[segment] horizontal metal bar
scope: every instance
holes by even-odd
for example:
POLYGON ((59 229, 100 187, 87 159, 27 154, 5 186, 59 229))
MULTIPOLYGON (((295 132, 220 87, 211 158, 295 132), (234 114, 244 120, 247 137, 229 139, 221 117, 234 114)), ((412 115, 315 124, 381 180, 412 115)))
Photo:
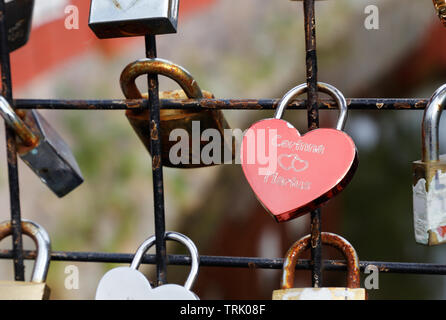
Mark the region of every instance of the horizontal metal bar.
MULTIPOLYGON (((241 257, 217 256, 200 256, 200 266, 205 267, 228 267, 239 268, 262 269, 282 269, 284 258, 263 258, 241 257)), ((373 265, 377 267, 380 272, 387 273, 417 274, 436 275, 446 275, 446 265, 439 264, 417 263, 390 262, 370 261, 360 261, 360 267, 362 271, 369 265, 373 265)), ((56 261, 84 262, 97 263, 121 263, 130 264, 133 258, 134 254, 116 253, 84 252, 72 252, 54 251, 51 255, 51 260, 56 261)), ((333 271, 346 271, 346 261, 338 260, 323 260, 324 266, 324 270, 333 271)), ((190 256, 180 255, 168 255, 168 265, 190 265, 191 261, 190 256)), ((311 260, 299 260, 295 269, 306 270, 311 270, 311 260)), ((146 254, 143 258, 142 263, 147 264, 156 264, 156 260, 155 255, 146 254)), ((13 255, 11 250, 0 250, 0 259, 12 259, 13 255)), ((36 255, 36 251, 24 251, 24 259, 35 259, 36 255)))
MULTIPOLYGON (((116 110, 139 109, 148 108, 147 101, 141 99, 129 100, 54 100, 18 99, 13 101, 16 109, 41 109, 64 110, 116 110)), ((194 100, 161 100, 161 109, 195 109, 199 108, 212 109, 241 110, 274 110, 281 99, 210 99, 194 100)), ((428 99, 387 99, 365 98, 357 98, 353 99, 347 99, 349 110, 422 110, 427 106, 428 99)), ((321 99, 319 105, 320 110, 334 109, 338 108, 333 100, 327 99, 321 99)), ((291 103, 288 109, 295 109, 306 110, 306 100, 299 99, 291 103)))

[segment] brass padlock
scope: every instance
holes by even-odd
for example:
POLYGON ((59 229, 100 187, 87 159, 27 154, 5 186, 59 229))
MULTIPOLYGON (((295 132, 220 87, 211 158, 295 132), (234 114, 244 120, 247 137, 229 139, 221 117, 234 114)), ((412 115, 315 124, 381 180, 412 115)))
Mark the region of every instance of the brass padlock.
POLYGON ((443 24, 446 26, 446 0, 433 0, 433 3, 437 12, 437 14, 443 24))
POLYGON ((427 105, 424 113, 422 125, 422 160, 413 162, 413 213, 415 238, 417 243, 428 245, 435 245, 446 243, 446 155, 439 155, 439 125, 440 117, 446 101, 446 85, 442 85, 433 95, 427 105))
POLYGON ((293 288, 295 268, 297 261, 303 252, 311 247, 311 236, 308 235, 295 242, 292 247, 288 250, 284 264, 282 278, 281 289, 273 291, 273 300, 366 300, 366 290, 360 287, 360 277, 359 260, 356 251, 349 242, 340 236, 332 233, 324 232, 321 235, 322 244, 331 246, 342 252, 347 262, 348 277, 347 288, 334 287, 328 288, 293 288))
POLYGON ((34 110, 20 113, 21 118, 12 108, 4 97, 0 96, 0 114, 4 119, 6 124, 15 131, 17 138, 16 144, 18 153, 21 158, 37 175, 57 196, 62 197, 80 185, 84 181, 78 165, 69 147, 62 139, 38 112, 34 110))
POLYGON ((90 10, 89 25, 98 38, 102 39, 109 38, 140 36, 148 34, 159 34, 176 33, 177 27, 179 4, 179 0, 92 0, 90 10))
POLYGON ((32 21, 32 17, 34 5, 34 0, 13 0, 5 3, 6 23, 8 34, 8 47, 10 52, 14 51, 27 43, 31 31, 32 21))
MULTIPOLYGON (((217 130, 221 139, 220 143, 219 154, 216 158, 220 160, 219 164, 234 158, 234 147, 235 141, 233 137, 226 139, 224 130, 230 128, 221 110, 206 110, 160 110, 161 123, 160 121, 162 151, 162 162, 164 166, 179 168, 196 168, 217 164, 201 158, 203 148, 210 142, 201 139, 203 132, 208 129, 213 129, 217 130), (189 138, 188 156, 180 162, 172 162, 169 155, 172 147, 179 142, 170 140, 171 131, 182 128, 189 138), (192 143, 193 138, 197 139, 200 143, 192 143), (230 156, 225 159, 225 154, 230 156)), ((136 86, 135 81, 138 76, 146 74, 160 74, 168 77, 177 82, 184 91, 188 98, 195 99, 204 98, 203 93, 195 80, 188 71, 181 67, 163 59, 142 59, 129 64, 121 74, 120 83, 124 94, 127 99, 140 99, 144 98, 136 86)), ((151 143, 151 127, 149 119, 149 110, 130 110, 126 110, 126 115, 134 130, 149 152, 151 143)), ((214 97, 207 93, 207 97, 214 97)))
MULTIPOLYGON (((51 242, 48 234, 44 228, 37 223, 27 220, 22 220, 22 233, 32 238, 36 245, 36 250, 37 254, 35 264, 32 273, 32 277, 30 282, 14 281, 0 281, 0 300, 45 300, 49 299, 50 291, 49 287, 45 283, 49 267, 51 255, 51 242)), ((6 237, 12 234, 12 228, 10 220, 0 223, 0 241, 6 237)))

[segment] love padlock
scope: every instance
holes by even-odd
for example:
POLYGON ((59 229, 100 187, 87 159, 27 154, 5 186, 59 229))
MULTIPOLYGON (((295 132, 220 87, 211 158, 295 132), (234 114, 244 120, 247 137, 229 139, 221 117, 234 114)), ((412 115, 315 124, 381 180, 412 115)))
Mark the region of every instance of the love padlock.
POLYGON ((166 240, 173 240, 183 244, 189 249, 191 256, 191 271, 186 281, 184 286, 173 284, 167 284, 152 288, 148 280, 138 269, 142 261, 144 254, 155 244, 156 238, 153 236, 146 240, 138 249, 134 257, 130 267, 118 267, 107 272, 100 281, 96 293, 96 300, 200 300, 191 290, 192 287, 198 275, 199 267, 199 256, 198 251, 195 245, 188 237, 176 232, 166 232, 165 237, 166 240))
POLYGON ((428 103, 423 116, 422 128, 421 132, 422 140, 422 159, 418 161, 413 162, 413 214, 415 237, 417 243, 433 246, 446 243, 446 155, 439 155, 439 124, 442 111, 446 103, 446 85, 442 85, 432 96, 428 103))
POLYGON ((0 114, 4 119, 6 124, 13 129, 17 137, 16 141, 17 151, 20 157, 32 170, 40 179, 44 183, 59 197, 63 197, 80 185, 83 181, 82 174, 74 156, 68 146, 52 127, 48 123, 36 110, 27 111, 22 114, 23 119, 15 112, 4 97, 0 96, 0 114))
MULTIPOLYGON (((41 225, 29 220, 22 220, 21 227, 24 234, 32 238, 36 245, 37 255, 30 282, 18 281, 0 281, 0 300, 44 300, 49 299, 50 291, 49 287, 45 283, 49 267, 51 255, 51 242, 47 232, 41 225)), ((10 220, 0 223, 0 240, 12 234, 12 228, 10 220)))
POLYGON ((357 151, 354 142, 343 130, 347 116, 347 103, 341 92, 331 85, 323 83, 318 83, 318 89, 332 96, 336 101, 340 110, 340 114, 336 129, 326 128, 315 129, 301 136, 298 130, 289 123, 281 118, 286 107, 294 98, 307 91, 307 84, 299 85, 287 93, 280 102, 274 118, 262 120, 252 125, 246 132, 243 138, 241 148, 241 162, 243 171, 256 196, 268 212, 279 222, 285 221, 295 218, 320 206, 344 189, 351 180, 358 165, 357 151))
POLYGON ((346 288, 335 287, 329 288, 293 288, 295 269, 298 260, 304 251, 310 248, 311 244, 311 235, 308 235, 295 242, 292 247, 288 250, 284 264, 281 285, 281 289, 273 291, 273 300, 365 300, 367 297, 365 289, 360 288, 360 278, 359 259, 355 250, 351 244, 341 236, 332 233, 324 232, 321 235, 322 244, 331 246, 342 252, 347 262, 348 279, 346 288))
POLYGON ((148 34, 157 34, 176 33, 177 28, 179 4, 179 0, 92 0, 90 9, 89 26, 99 39, 123 37, 142 36, 148 34))
MULTIPOLYGON (((226 157, 233 159, 235 154, 234 149, 235 140, 226 138, 225 129, 231 129, 221 110, 208 110, 204 109, 192 110, 176 110, 162 109, 160 113, 160 133, 157 137, 161 142, 163 148, 161 159, 163 166, 178 168, 198 168, 223 163, 226 157), (206 149, 218 141, 218 147, 212 148, 212 159, 202 155, 206 149), (209 138, 203 138, 206 134, 213 131, 214 133, 211 143, 209 138), (177 149, 183 143, 183 137, 185 142, 184 148, 177 149), (178 137, 182 139, 177 142, 178 137)), ((193 99, 213 98, 212 94, 202 91, 197 82, 186 69, 169 61, 161 59, 141 59, 127 65, 121 74, 120 82, 123 93, 127 99, 138 99, 147 98, 147 95, 141 94, 136 85, 136 79, 143 74, 163 75, 177 82, 183 90, 179 98, 187 97, 193 99)), ((142 110, 127 109, 126 116, 134 130, 148 151, 151 152, 151 141, 154 134, 153 125, 149 119, 150 114, 148 109, 142 110)))

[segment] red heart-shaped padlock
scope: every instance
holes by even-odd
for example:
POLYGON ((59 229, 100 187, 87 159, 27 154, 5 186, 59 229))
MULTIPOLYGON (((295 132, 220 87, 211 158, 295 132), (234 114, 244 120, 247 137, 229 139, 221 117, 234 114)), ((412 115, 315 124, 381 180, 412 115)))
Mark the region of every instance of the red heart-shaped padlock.
POLYGON ((345 132, 341 131, 345 123, 347 107, 345 99, 337 89, 324 83, 318 83, 319 89, 333 96, 339 104, 341 111, 337 129, 316 129, 302 136, 289 122, 280 119, 285 108, 292 99, 306 91, 306 84, 301 85, 288 92, 281 101, 274 119, 268 119, 257 122, 248 129, 243 138, 241 152, 242 168, 249 183, 257 197, 263 205, 275 218, 279 222, 288 220, 315 209, 344 189, 352 178, 358 164, 356 147, 353 141, 345 132))

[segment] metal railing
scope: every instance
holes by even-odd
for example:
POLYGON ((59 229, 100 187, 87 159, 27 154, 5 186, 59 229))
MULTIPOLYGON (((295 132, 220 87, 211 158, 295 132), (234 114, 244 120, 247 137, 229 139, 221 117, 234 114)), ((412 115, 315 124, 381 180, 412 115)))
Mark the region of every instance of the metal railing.
MULTIPOLYGON (((0 51, 2 82, 2 95, 17 109, 82 110, 120 110, 140 108, 149 108, 152 125, 151 130, 158 130, 160 125, 160 109, 192 109, 197 108, 235 110, 259 110, 276 109, 279 99, 268 99, 260 100, 254 99, 232 100, 205 99, 199 100, 159 100, 158 75, 148 75, 149 96, 147 100, 13 100, 7 33, 5 22, 5 9, 4 0, 0 0, 0 51)), ((189 265, 191 261, 190 257, 182 255, 166 255, 165 230, 165 218, 163 176, 163 167, 161 161, 161 150, 160 140, 152 140, 151 147, 153 176, 154 216, 156 234, 156 255, 145 254, 142 263, 157 265, 157 284, 166 284, 166 273, 167 265, 189 265)), ((290 105, 288 109, 306 109, 308 116, 308 129, 316 129, 319 125, 319 110, 323 109, 338 110, 333 100, 318 100, 315 16, 314 0, 304 0, 307 83, 308 87, 307 100, 297 100, 290 105)), ((8 171, 10 199, 10 212, 13 229, 12 238, 13 250, 0 250, 0 259, 13 259, 14 265, 15 280, 24 281, 24 259, 35 259, 35 251, 24 251, 22 241, 21 218, 17 160, 14 131, 6 127, 8 171)), ((346 270, 345 261, 329 260, 322 260, 320 236, 321 230, 321 209, 311 212, 311 260, 300 260, 295 268, 312 270, 312 282, 315 287, 320 286, 322 282, 322 270, 346 270)), ((249 257, 201 256, 199 265, 210 267, 224 267, 282 269, 284 258, 273 259, 249 257)), ((426 106, 428 99, 347 99, 350 110, 423 110, 426 106)), ((446 265, 418 263, 407 263, 372 261, 360 261, 362 271, 369 263, 377 266, 380 272, 393 273, 428 274, 446 275, 446 265)), ((108 263, 130 263, 134 254, 90 252, 64 252, 56 251, 51 253, 51 259, 55 261, 66 261, 108 263)), ((157 54, 155 36, 146 36, 146 57, 155 58, 157 54)))

